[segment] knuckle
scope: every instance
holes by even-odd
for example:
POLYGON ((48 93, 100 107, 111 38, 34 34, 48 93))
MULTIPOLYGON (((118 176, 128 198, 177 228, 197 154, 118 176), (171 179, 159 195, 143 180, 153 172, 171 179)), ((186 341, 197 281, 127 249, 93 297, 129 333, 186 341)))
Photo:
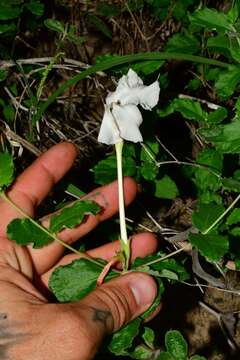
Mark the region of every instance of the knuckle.
POLYGON ((128 322, 132 317, 137 308, 136 302, 131 290, 127 287, 121 288, 111 284, 111 286, 106 285, 106 286, 103 285, 98 294, 96 291, 97 299, 102 303, 102 306, 110 311, 112 315, 112 323, 110 327, 110 331, 115 331, 121 327, 128 322))

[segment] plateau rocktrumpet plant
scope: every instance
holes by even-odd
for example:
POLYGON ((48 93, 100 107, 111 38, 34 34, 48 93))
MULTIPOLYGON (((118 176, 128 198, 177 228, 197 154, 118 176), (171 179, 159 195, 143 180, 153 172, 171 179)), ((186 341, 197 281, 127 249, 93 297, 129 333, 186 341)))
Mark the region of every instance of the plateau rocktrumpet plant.
MULTIPOLYGON (((122 76, 118 82, 116 90, 108 94, 105 105, 105 110, 98 138, 99 142, 109 145, 115 145, 117 162, 118 189, 119 203, 120 231, 121 250, 111 262, 106 267, 105 274, 113 264, 119 260, 122 262, 124 271, 128 269, 130 254, 130 242, 127 235, 125 215, 122 167, 122 151, 124 140, 131 141, 135 143, 144 141, 139 128, 143 120, 142 115, 138 107, 139 104, 144 110, 150 110, 158 103, 160 89, 158 80, 146 87, 139 76, 131 68, 126 75, 122 76)), ((101 278, 99 282, 101 283, 101 278)))

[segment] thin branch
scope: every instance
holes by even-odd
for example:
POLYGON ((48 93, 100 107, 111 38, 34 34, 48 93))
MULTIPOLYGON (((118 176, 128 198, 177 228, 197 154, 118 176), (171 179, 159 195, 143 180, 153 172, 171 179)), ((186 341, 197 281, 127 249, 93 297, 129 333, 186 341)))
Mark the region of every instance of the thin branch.
POLYGON ((52 238, 52 239, 56 241, 65 248, 71 251, 79 256, 79 258, 84 258, 98 265, 99 266, 103 267, 103 264, 94 259, 85 253, 79 251, 74 248, 70 245, 66 243, 62 240, 58 238, 56 234, 52 233, 46 228, 37 222, 27 214, 20 208, 7 196, 5 192, 0 192, 0 197, 12 207, 20 213, 24 218, 28 219, 31 223, 42 231, 48 236, 52 238))
MULTIPOLYGON (((147 227, 140 223, 137 223, 136 225, 144 230, 145 230, 152 233, 154 232, 153 230, 147 227)), ((130 223, 134 224, 134 220, 131 219, 126 217, 126 221, 130 223)))
POLYGON ((183 99, 195 100, 200 102, 201 103, 206 104, 209 108, 213 110, 217 110, 217 109, 221 108, 221 106, 208 101, 203 99, 199 99, 199 98, 183 94, 180 94, 179 93, 178 98, 183 99))
POLYGON ((12 103, 16 110, 16 111, 20 108, 22 110, 26 112, 29 112, 29 108, 26 107, 20 104, 16 99, 11 93, 9 89, 6 87, 4 87, 5 92, 6 92, 10 99, 12 103))
POLYGON ((11 130, 7 124, 5 124, 6 127, 7 128, 2 130, 5 135, 10 143, 12 142, 10 141, 15 141, 35 155, 37 156, 41 155, 41 151, 32 144, 30 143, 26 140, 21 137, 11 130))
POLYGON ((139 26, 130 8, 129 7, 128 3, 126 1, 125 5, 135 25, 140 35, 145 42, 147 51, 150 51, 148 40, 146 36, 144 35, 139 26))
POLYGON ((202 164, 194 163, 183 161, 176 160, 162 161, 160 162, 156 161, 155 157, 153 156, 147 147, 144 143, 141 143, 141 145, 149 157, 156 166, 159 167, 163 165, 183 165, 195 167, 207 170, 213 174, 220 179, 221 179, 221 175, 207 166, 202 164))
POLYGON ((239 200, 240 198, 240 194, 239 194, 226 210, 209 226, 210 227, 206 229, 202 234, 206 235, 207 234, 216 226, 235 205, 239 200))
POLYGON ((167 234, 171 233, 172 235, 172 233, 176 234, 176 231, 172 229, 167 228, 163 228, 155 219, 149 212, 150 211, 146 211, 146 214, 148 217, 158 229, 159 229, 161 233, 166 233, 164 234, 169 233, 167 234))
POLYGON ((170 156, 171 157, 172 157, 174 161, 179 162, 179 160, 173 155, 175 154, 172 154, 168 148, 164 145, 160 139, 156 136, 157 137, 155 137, 157 141, 161 146, 170 156))
MULTIPOLYGON (((50 63, 53 59, 55 57, 42 57, 38 58, 18 59, 15 61, 10 61, 12 60, 6 61, 4 60, 0 61, 0 67, 4 68, 8 68, 13 67, 19 65, 24 65, 35 64, 40 65, 46 63, 50 63)), ((88 69, 91 65, 73 59, 65 58, 63 60, 64 63, 69 64, 72 66, 78 67, 82 69, 88 69)), ((100 71, 96 73, 101 76, 106 76, 105 72, 100 71)))
POLYGON ((201 301, 199 301, 199 305, 205 309, 205 310, 211 314, 216 318, 224 336, 225 336, 226 340, 228 344, 234 352, 236 351, 238 347, 237 346, 230 333, 231 333, 228 324, 223 320, 223 316, 224 314, 218 312, 211 307, 205 303, 201 301))
MULTIPOLYGON (((208 289, 213 289, 224 292, 240 296, 240 290, 229 289, 225 289, 214 286, 213 286, 206 284, 200 284, 201 287, 210 288, 208 289)), ((199 285, 197 284, 192 284, 185 281, 178 281, 181 283, 191 287, 199 287, 199 285)))
MULTIPOLYGON (((186 250, 187 246, 185 248, 181 248, 169 254, 159 258, 151 261, 147 263, 144 264, 144 266, 149 266, 156 263, 160 262, 174 256, 179 253, 183 251, 184 250, 186 250)), ((137 268, 141 268, 141 264, 140 266, 137 268)))

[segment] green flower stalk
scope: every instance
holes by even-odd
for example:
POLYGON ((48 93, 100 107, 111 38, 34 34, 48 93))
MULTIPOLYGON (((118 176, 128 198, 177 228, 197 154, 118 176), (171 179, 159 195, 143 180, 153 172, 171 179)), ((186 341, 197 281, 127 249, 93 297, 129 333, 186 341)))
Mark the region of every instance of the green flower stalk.
POLYGON ((160 88, 157 80, 149 86, 145 86, 142 81, 134 71, 130 69, 127 74, 121 77, 118 83, 116 90, 108 95, 106 99, 105 110, 98 138, 98 141, 108 145, 115 145, 117 162, 118 190, 119 206, 120 228, 120 236, 121 250, 114 259, 105 267, 109 269, 109 264, 113 265, 117 260, 122 262, 124 271, 128 270, 130 255, 130 242, 127 235, 125 212, 123 181, 122 154, 124 140, 135 142, 142 142, 143 140, 139 127, 143 121, 141 113, 137 106, 139 105, 146 110, 150 110, 158 103, 160 88))
POLYGON ((128 240, 126 223, 125 212, 125 205, 124 196, 123 181, 122 160, 122 151, 124 143, 123 140, 115 144, 116 155, 117 161, 117 167, 118 189, 118 193, 119 209, 120 231, 120 235, 121 249, 123 260, 122 258, 123 269, 124 271, 128 269, 130 254, 130 240, 128 240))

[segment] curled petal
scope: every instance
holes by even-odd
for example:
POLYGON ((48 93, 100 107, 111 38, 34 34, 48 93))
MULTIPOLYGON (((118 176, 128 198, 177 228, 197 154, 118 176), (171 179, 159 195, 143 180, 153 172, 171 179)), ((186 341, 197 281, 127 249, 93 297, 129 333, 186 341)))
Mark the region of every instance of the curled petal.
POLYGON ((147 110, 151 110, 158 102, 160 90, 159 82, 157 81, 156 81, 150 85, 143 88, 139 91, 139 103, 143 108, 147 110))
POLYGON ((105 106, 105 110, 104 115, 100 129, 100 131, 98 137, 98 141, 105 144, 109 145, 111 144, 115 144, 121 141, 120 133, 116 122, 113 116, 109 106, 105 106))
POLYGON ((128 73, 120 78, 118 85, 116 90, 119 90, 122 86, 125 87, 133 88, 135 87, 139 87, 143 85, 143 81, 142 80, 137 74, 134 70, 130 69, 129 69, 128 73))
POLYGON ((111 104, 128 105, 128 104, 139 105, 140 103, 140 99, 139 94, 142 88, 134 88, 122 87, 121 89, 117 90, 113 93, 112 93, 106 98, 106 102, 109 106, 111 104))
POLYGON ((109 104, 116 103, 120 105, 128 105, 126 104, 141 105, 145 109, 150 110, 157 104, 159 96, 160 89, 159 82, 157 81, 150 85, 146 86, 139 84, 130 88, 126 80, 126 76, 121 78, 119 81, 119 84, 121 81, 121 86, 118 85, 116 91, 108 95, 106 99, 106 103, 109 104))
POLYGON ((142 122, 142 117, 141 113, 138 108, 134 105, 130 105, 120 106, 114 103, 112 113, 117 122, 119 130, 120 130, 120 137, 123 139, 128 140, 134 142, 142 142, 143 140, 139 127, 142 122))
POLYGON ((107 96, 106 101, 107 104, 118 103, 122 105, 129 104, 139 105, 139 97, 138 95, 140 90, 145 87, 142 80, 138 76, 132 69, 129 69, 128 74, 121 77, 119 81, 116 89, 115 92, 111 93, 107 96))
POLYGON ((148 86, 143 85, 143 82, 133 70, 129 69, 128 73, 119 80, 116 91, 109 94, 106 99, 105 111, 100 132, 97 140, 106 144, 115 144, 123 139, 135 142, 140 142, 143 140, 139 128, 142 121, 142 116, 137 106, 140 105, 146 110, 150 110, 157 104, 159 96, 160 89, 158 81, 156 81, 152 84, 148 86))

